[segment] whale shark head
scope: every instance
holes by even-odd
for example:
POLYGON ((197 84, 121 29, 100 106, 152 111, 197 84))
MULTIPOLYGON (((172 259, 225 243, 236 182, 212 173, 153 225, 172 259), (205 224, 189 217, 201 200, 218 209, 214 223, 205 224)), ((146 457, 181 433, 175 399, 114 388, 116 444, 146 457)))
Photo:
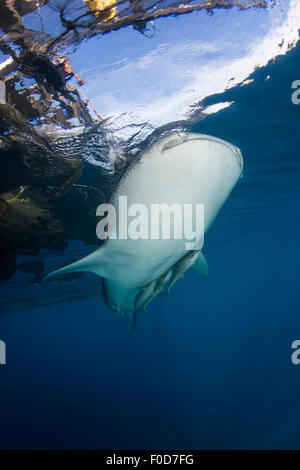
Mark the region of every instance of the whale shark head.
POLYGON ((237 162, 241 175, 243 168, 243 159, 241 151, 237 146, 224 140, 210 135, 179 131, 175 131, 161 139, 153 145, 153 150, 160 152, 163 154, 169 150, 173 149, 186 143, 191 142, 193 143, 194 151, 201 153, 212 143, 220 144, 220 146, 226 147, 232 154, 233 159, 237 162))

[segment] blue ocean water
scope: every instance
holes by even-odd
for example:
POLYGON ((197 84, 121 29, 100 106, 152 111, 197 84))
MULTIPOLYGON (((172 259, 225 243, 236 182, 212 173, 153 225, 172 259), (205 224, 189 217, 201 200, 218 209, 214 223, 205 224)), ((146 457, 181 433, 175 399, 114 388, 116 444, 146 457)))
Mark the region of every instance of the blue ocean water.
MULTIPOLYGON (((162 296, 151 304, 145 316, 140 315, 135 332, 131 333, 128 319, 119 319, 110 312, 100 297, 4 312, 0 316, 0 333, 7 346, 7 366, 0 366, 0 448, 137 449, 275 449, 300 448, 300 367, 291 363, 292 341, 300 338, 299 295, 300 253, 300 142, 299 131, 300 107, 291 102, 291 83, 299 77, 300 45, 254 72, 250 85, 235 87, 207 99, 206 105, 233 100, 233 105, 190 126, 190 131, 214 135, 240 146, 244 157, 244 174, 206 237, 204 250, 210 269, 209 278, 200 281, 191 271, 175 287, 170 298, 162 296)), ((10 298, 16 282, 12 279, 2 289, 2 300, 10 298)), ((43 286, 31 286, 26 289, 30 298, 38 297, 43 286)))

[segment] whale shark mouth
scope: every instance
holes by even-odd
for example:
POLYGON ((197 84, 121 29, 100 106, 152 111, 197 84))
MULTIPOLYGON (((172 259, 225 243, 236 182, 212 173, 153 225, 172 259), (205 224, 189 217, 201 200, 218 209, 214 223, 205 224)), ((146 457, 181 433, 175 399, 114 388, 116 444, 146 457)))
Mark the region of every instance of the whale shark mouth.
POLYGON ((190 137, 186 133, 178 132, 175 138, 171 139, 164 145, 162 149, 162 153, 173 148, 181 145, 187 142, 204 140, 222 144, 229 148, 233 153, 236 157, 240 167, 241 171, 243 170, 243 157, 240 149, 236 146, 222 139, 212 136, 204 134, 194 137, 190 137))

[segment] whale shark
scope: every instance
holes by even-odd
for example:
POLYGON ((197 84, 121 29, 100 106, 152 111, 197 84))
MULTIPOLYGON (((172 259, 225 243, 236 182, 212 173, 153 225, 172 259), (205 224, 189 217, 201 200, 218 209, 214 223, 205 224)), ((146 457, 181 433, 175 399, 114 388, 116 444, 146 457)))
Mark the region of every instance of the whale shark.
MULTIPOLYGON (((115 208, 115 221, 114 234, 117 234, 124 216, 119 204, 120 199, 125 197, 129 207, 133 207, 137 203, 150 210, 153 205, 166 205, 183 207, 200 204, 204 207, 203 234, 195 233, 195 238, 187 251, 186 238, 173 236, 168 238, 160 237, 148 237, 143 235, 132 237, 108 236, 102 246, 83 258, 66 266, 60 268, 45 276, 44 280, 47 281, 65 273, 90 271, 102 278, 102 294, 108 307, 120 315, 128 315, 134 327, 136 320, 136 312, 145 310, 147 305, 159 294, 167 293, 179 278, 192 266, 201 277, 206 277, 208 273, 208 265, 203 253, 203 237, 209 228, 243 172, 243 159, 240 149, 234 145, 216 137, 194 133, 177 131, 161 138, 143 151, 124 173, 110 200, 110 205, 115 208)), ((139 214, 140 226, 148 215, 139 214)), ((173 235, 178 228, 174 226, 173 235)))

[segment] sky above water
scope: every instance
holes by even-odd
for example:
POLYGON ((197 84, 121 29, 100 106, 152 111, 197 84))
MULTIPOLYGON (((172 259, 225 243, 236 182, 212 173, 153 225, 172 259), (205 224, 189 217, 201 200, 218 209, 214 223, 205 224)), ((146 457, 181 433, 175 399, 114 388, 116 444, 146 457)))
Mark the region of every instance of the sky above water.
MULTIPOLYGON (((226 10, 216 10, 212 15, 202 11, 176 17, 170 17, 148 23, 148 30, 142 34, 130 27, 85 41, 76 50, 72 50, 72 62, 75 71, 85 79, 85 85, 79 89, 90 101, 99 114, 104 117, 118 116, 118 132, 123 127, 124 138, 132 133, 127 126, 133 123, 138 124, 146 122, 154 127, 187 117, 194 109, 195 104, 212 94, 221 93, 226 89, 241 83, 247 84, 247 78, 258 67, 264 66, 272 59, 295 45, 299 37, 300 2, 296 0, 277 0, 274 6, 264 9, 251 9, 247 11, 241 11, 237 8, 226 10)), ((58 34, 62 31, 56 12, 46 6, 41 9, 43 21, 37 11, 25 17, 25 23, 28 28, 58 34)), ((212 113, 231 105, 233 103, 221 103, 203 112, 212 113)), ((78 0, 79 7, 82 2, 78 0)))
MULTIPOLYGON (((227 88, 242 82, 258 67, 267 64, 269 60, 280 54, 284 54, 299 37, 298 30, 300 14, 300 4, 297 0, 285 1, 279 1, 274 8, 250 10, 243 12, 236 8, 229 10, 218 10, 213 14, 198 12, 177 17, 162 19, 148 25, 151 39, 129 27, 103 36, 94 38, 82 44, 73 56, 74 69, 85 78, 85 85, 81 90, 91 101, 98 113, 105 116, 126 113, 123 119, 127 122, 152 122, 155 126, 182 118, 190 111, 195 103, 209 95, 222 92, 227 88)), ((226 102, 220 109, 230 104, 226 102)))

